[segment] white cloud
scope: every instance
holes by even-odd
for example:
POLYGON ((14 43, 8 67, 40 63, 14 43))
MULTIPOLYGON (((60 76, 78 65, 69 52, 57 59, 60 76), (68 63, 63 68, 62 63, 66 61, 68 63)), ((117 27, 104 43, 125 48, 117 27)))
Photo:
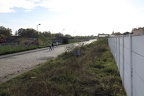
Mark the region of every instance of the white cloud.
POLYGON ((9 4, 11 3, 6 0, 0 0, 0 7, 1 5, 0 11, 1 13, 5 13, 6 11, 6 13, 10 12, 14 12, 14 10, 13 10, 11 5, 9 4))
POLYGON ((16 8, 21 8, 28 9, 32 9, 37 6, 36 5, 34 2, 40 1, 38 0, 0 0, 0 4, 1 8, 0 9, 0 13, 8 13, 16 11, 13 9, 16 8))

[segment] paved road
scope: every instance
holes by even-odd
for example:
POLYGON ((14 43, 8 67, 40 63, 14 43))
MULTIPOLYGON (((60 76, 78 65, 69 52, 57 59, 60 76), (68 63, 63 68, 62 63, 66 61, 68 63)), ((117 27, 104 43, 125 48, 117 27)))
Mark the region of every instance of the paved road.
MULTIPOLYGON (((57 56, 65 51, 66 47, 66 46, 70 46, 68 45, 64 45, 57 47, 52 51, 49 50, 49 48, 38 49, 36 50, 19 53, 13 54, 8 55, 0 56, 0 83, 4 82, 16 76, 17 75, 18 75, 31 69, 35 67, 41 63, 45 62, 49 59, 57 57, 57 56)), ((91 43, 94 40, 90 40, 92 41, 84 42, 87 44, 91 43)))

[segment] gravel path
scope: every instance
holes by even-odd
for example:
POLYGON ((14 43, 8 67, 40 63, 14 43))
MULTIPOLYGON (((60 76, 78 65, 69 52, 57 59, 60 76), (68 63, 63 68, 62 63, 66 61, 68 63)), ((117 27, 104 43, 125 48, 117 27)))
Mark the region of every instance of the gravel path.
MULTIPOLYGON (((65 51, 66 47, 66 46, 70 46, 68 45, 64 45, 57 47, 52 51, 49 50, 49 48, 38 49, 30 51, 23 52, 19 53, 13 54, 8 55, 0 56, 0 83, 4 82, 22 73, 32 69, 33 68, 37 66, 41 63, 45 62, 49 59, 57 57, 57 56, 65 51)), ((94 41, 95 40, 90 40, 92 41, 85 42, 85 44, 88 44, 94 41)))
POLYGON ((5 58, 5 56, 0 59, 0 83, 4 82, 24 72, 29 70, 38 65, 41 63, 46 62, 48 59, 57 57, 57 55, 58 55, 65 51, 65 47, 63 46, 59 46, 54 49, 54 51, 50 51, 49 48, 45 48, 42 50, 37 50, 30 52, 30 51, 25 53, 24 55, 24 53, 20 54, 14 54, 12 55, 11 53, 10 57, 8 54, 5 58))

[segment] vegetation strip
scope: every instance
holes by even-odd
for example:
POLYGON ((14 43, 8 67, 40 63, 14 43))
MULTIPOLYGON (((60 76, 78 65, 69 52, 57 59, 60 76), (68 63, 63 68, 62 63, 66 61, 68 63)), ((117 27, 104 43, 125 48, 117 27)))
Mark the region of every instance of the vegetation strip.
POLYGON ((107 43, 107 39, 101 39, 97 41, 88 45, 82 46, 74 50, 80 50, 80 54, 79 56, 75 56, 72 51, 67 51, 60 55, 55 59, 54 60, 50 60, 46 63, 42 64, 37 68, 23 74, 2 84, 0 84, 0 96, 124 96, 126 95, 124 90, 122 86, 122 82, 117 68, 114 60, 107 43))

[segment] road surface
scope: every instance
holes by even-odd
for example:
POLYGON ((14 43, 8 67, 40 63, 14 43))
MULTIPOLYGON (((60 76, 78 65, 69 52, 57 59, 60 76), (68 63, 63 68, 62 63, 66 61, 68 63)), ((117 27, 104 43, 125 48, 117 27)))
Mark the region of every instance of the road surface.
MULTIPOLYGON (((0 83, 4 82, 20 74, 32 69, 33 68, 37 66, 41 63, 45 62, 49 59, 57 57, 57 56, 65 51, 67 46, 70 46, 68 45, 61 45, 63 46, 54 47, 56 48, 52 51, 49 50, 49 48, 38 49, 30 51, 27 51, 25 52, 12 54, 0 56, 0 83)), ((88 44, 94 41, 95 40, 92 40, 85 42, 85 44, 88 44)))

